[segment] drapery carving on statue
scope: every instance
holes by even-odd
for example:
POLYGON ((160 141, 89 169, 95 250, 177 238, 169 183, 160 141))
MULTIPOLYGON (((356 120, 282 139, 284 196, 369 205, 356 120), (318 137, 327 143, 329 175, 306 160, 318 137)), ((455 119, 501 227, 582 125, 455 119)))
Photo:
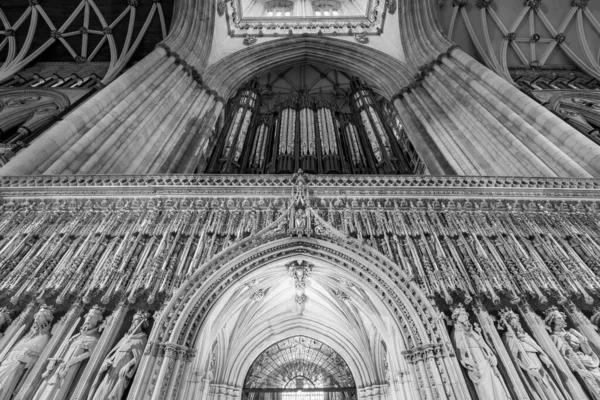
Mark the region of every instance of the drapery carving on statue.
MULTIPOLYGON (((26 336, 19 340, 16 344, 12 343, 7 346, 3 354, 0 355, 0 399, 4 400, 10 398, 11 394, 17 389, 17 384, 21 381, 23 376, 35 365, 41 353, 48 343, 50 339, 50 333, 51 323, 54 318, 54 308, 43 304, 34 316, 33 324, 26 336)), ((14 339, 18 339, 17 335, 14 339)))
POLYGON ((452 312, 452 318, 454 325, 453 339, 457 353, 457 357, 460 363, 467 371, 468 375, 474 386, 477 394, 480 400, 510 400, 511 398, 499 372, 497 368, 497 358, 478 330, 473 327, 469 320, 469 315, 462 305, 458 305, 452 312))
POLYGON ((79 333, 71 337, 70 332, 65 341, 63 346, 57 352, 55 357, 49 359, 49 363, 42 377, 44 379, 40 387, 34 396, 34 400, 61 400, 65 398, 79 371, 95 349, 100 337, 100 331, 104 325, 99 325, 103 320, 103 313, 104 309, 98 306, 94 306, 85 317, 79 333))
POLYGON ((519 316, 511 310, 507 309, 501 313, 501 321, 506 330, 504 336, 504 341, 523 382, 535 399, 548 400, 568 400, 571 398, 566 389, 554 364, 548 356, 531 336, 525 332, 519 320, 519 316))
POLYGON ((131 381, 139 365, 147 340, 147 334, 144 332, 149 326, 150 313, 146 311, 140 311, 135 314, 130 328, 127 333, 108 354, 103 363, 88 396, 88 400, 120 400, 131 381))
POLYGON ((552 340, 570 368, 582 381, 590 396, 596 400, 600 399, 600 361, 598 357, 591 348, 587 338, 575 329, 566 330, 567 324, 566 315, 555 307, 551 307, 547 312, 544 322, 550 330, 552 340))

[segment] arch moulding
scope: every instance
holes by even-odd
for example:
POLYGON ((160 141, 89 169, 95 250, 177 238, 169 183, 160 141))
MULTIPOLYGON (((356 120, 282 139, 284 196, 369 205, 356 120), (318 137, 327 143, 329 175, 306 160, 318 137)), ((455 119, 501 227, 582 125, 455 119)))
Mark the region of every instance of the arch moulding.
MULTIPOLYGON (((386 310, 401 340, 399 358, 388 362, 396 368, 387 388, 367 386, 367 380, 356 376, 359 399, 378 399, 397 398, 426 399, 469 398, 468 392, 440 313, 435 306, 410 279, 382 254, 357 240, 347 237, 323 220, 308 203, 300 186, 289 208, 269 227, 229 248, 211 259, 183 285, 156 319, 156 324, 131 390, 129 399, 186 399, 190 398, 215 399, 237 399, 242 395, 238 381, 243 380, 248 367, 263 348, 243 352, 250 359, 245 361, 246 366, 236 368, 243 376, 228 382, 209 385, 212 377, 206 375, 199 365, 206 365, 206 358, 212 344, 199 340, 201 331, 208 325, 209 316, 226 295, 254 277, 257 271, 275 267, 282 268, 291 260, 306 260, 327 265, 330 273, 336 273, 357 283, 386 310), (387 390, 399 392, 388 398, 387 390)), ((351 357, 338 343, 332 347, 351 357)), ((360 367, 355 364, 352 368, 354 374, 360 367)))

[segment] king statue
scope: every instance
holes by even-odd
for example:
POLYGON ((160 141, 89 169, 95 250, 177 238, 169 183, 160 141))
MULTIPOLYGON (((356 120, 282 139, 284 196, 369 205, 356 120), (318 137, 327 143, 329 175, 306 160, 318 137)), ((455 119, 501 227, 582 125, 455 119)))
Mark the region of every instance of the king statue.
POLYGON ((551 307, 547 312, 545 320, 545 324, 550 328, 552 340, 559 351, 565 360, 569 368, 581 379, 591 398, 595 400, 600 400, 600 360, 591 347, 587 338, 575 329, 567 330, 566 315, 555 307, 551 307))
POLYGON ((23 375, 34 366, 41 353, 50 340, 50 331, 54 309, 43 304, 40 309, 34 316, 34 321, 28 333, 12 347, 9 346, 5 352, 0 357, 0 400, 6 400, 11 397, 23 375))
POLYGON ((48 367, 42 376, 44 380, 35 395, 33 400, 62 400, 66 398, 68 392, 84 362, 89 358, 97 344, 100 337, 99 326, 103 319, 103 309, 98 306, 94 306, 85 317, 79 333, 70 338, 66 343, 66 345, 59 350, 54 358, 50 358, 48 367))
POLYGON ((150 314, 145 311, 140 311, 135 314, 133 318, 132 324, 128 332, 109 353, 105 359, 95 380, 91 390, 88 396, 88 400, 121 400, 139 365, 142 355, 147 342, 147 334, 143 331, 149 327, 149 322, 150 314))
POLYGON ((504 336, 504 340, 511 355, 516 364, 518 373, 522 377, 522 381, 529 390, 535 400, 569 400, 571 399, 565 387, 555 366, 549 357, 533 338, 529 334, 525 332, 519 320, 519 316, 511 310, 507 309, 500 313, 506 329, 504 336))
POLYGON ((473 383, 479 399, 484 400, 510 400, 511 398, 505 385, 497 368, 497 358, 491 348, 485 341, 479 332, 477 332, 469 321, 469 316, 464 307, 459 306, 452 312, 452 318, 454 325, 453 339, 457 350, 457 357, 460 363, 467 371, 469 377, 473 383))

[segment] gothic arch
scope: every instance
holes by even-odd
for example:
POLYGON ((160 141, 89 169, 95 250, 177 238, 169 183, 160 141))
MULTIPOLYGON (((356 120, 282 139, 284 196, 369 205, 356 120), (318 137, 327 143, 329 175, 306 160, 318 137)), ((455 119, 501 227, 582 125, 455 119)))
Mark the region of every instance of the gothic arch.
POLYGON ((227 98, 242 84, 256 75, 262 75, 266 72, 300 64, 315 64, 341 70, 350 75, 354 75, 366 80, 389 99, 403 87, 409 84, 414 74, 410 70, 406 64, 378 50, 357 43, 326 37, 310 37, 296 36, 263 43, 258 43, 225 57, 209 67, 203 75, 206 83, 227 98))
MULTIPOLYGON (((211 354, 207 351, 219 339, 218 332, 234 308, 244 300, 235 293, 243 285, 261 275, 274 277, 278 270, 287 275, 285 266, 294 261, 303 261, 314 264, 315 280, 336 276, 348 280, 359 287, 367 298, 372 300, 375 310, 387 316, 388 330, 382 334, 388 346, 396 349, 389 360, 392 390, 419 398, 435 392, 439 398, 453 397, 462 398, 467 394, 463 379, 455 374, 459 369, 439 312, 414 283, 392 262, 382 254, 353 239, 345 238, 307 206, 307 212, 316 226, 312 235, 277 234, 277 229, 287 218, 286 214, 294 212, 293 206, 270 227, 217 255, 195 274, 174 296, 157 322, 162 329, 153 331, 150 341, 166 349, 165 358, 150 357, 138 373, 133 391, 142 390, 149 376, 159 376, 151 390, 157 398, 190 398, 200 392, 199 378, 209 375, 202 368, 210 362, 211 354), (196 359, 179 359, 174 354, 182 351, 187 354, 196 354, 196 359), (211 334, 206 334, 205 329, 212 330, 211 334), (217 322, 214 315, 220 316, 217 322)), ((325 326, 328 321, 317 318, 303 327, 291 318, 278 316, 272 321, 257 325, 258 329, 248 328, 247 335, 252 337, 236 355, 234 363, 226 367, 218 366, 210 374, 208 381, 216 376, 219 380, 211 390, 218 390, 212 396, 222 395, 226 398, 239 398, 241 386, 251 364, 259 354, 275 341, 297 334, 305 334, 329 345, 344 357, 353 372, 361 398, 389 398, 382 391, 389 386, 381 376, 377 377, 377 366, 365 367, 366 362, 354 345, 340 332, 325 326), (265 340, 271 333, 275 339, 265 340), (254 338, 254 332, 263 332, 254 338)), ((383 321, 376 321, 379 330, 386 330, 383 321)))

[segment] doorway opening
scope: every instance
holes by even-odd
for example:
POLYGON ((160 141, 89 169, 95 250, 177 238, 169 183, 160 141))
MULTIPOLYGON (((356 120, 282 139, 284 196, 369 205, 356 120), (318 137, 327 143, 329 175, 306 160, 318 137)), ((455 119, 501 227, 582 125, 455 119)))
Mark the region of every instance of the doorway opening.
POLYGON ((356 389, 353 377, 346 361, 330 347, 319 341, 302 335, 298 335, 276 343, 259 355, 250 368, 245 380, 242 399, 247 400, 351 400, 356 399, 356 389))

